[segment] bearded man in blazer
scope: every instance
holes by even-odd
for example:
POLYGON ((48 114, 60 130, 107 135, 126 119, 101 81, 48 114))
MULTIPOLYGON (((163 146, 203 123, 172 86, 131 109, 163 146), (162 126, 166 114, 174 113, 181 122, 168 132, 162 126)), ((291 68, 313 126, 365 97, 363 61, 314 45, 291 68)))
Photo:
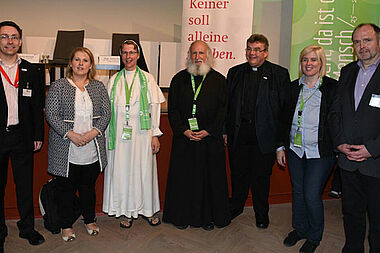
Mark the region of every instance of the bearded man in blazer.
POLYGON ((4 207, 4 196, 7 179, 8 163, 10 157, 12 166, 14 179, 16 187, 17 203, 20 219, 17 223, 19 230, 19 236, 28 240, 30 244, 37 245, 44 242, 43 236, 34 230, 33 184, 33 152, 38 150, 42 147, 44 133, 43 116, 44 87, 40 80, 37 70, 28 62, 20 58, 17 53, 22 43, 21 30, 17 24, 11 21, 5 21, 0 23, 0 67, 1 72, 0 85, 0 189, 0 253, 3 249, 5 237, 7 236, 7 228, 5 224, 4 207))
POLYGON ((230 201, 231 217, 235 217, 242 213, 248 195, 249 187, 251 190, 256 220, 256 227, 264 229, 269 226, 269 218, 268 214, 269 208, 268 200, 270 184, 270 177, 275 158, 277 130, 287 88, 290 84, 290 78, 287 69, 267 61, 269 43, 266 37, 260 34, 253 34, 247 39, 246 57, 248 62, 232 67, 229 71, 227 77, 229 103, 225 127, 226 133, 224 137, 225 143, 228 147, 231 171, 232 197, 230 201))
POLYGON ((339 152, 338 163, 341 169, 344 225, 346 241, 343 249, 343 253, 354 252, 364 252, 364 243, 366 232, 366 213, 368 209, 369 225, 369 237, 370 252, 380 252, 380 123, 380 28, 373 24, 361 24, 355 28, 352 37, 353 46, 358 59, 342 68, 339 80, 338 96, 334 105, 334 112, 331 118, 334 122, 332 135, 334 144, 339 152))

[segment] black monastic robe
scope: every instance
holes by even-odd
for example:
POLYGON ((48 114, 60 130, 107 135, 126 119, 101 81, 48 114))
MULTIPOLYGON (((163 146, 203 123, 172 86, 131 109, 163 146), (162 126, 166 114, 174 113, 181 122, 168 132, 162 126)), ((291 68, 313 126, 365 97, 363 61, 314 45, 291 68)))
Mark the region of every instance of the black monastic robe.
MULTIPOLYGON (((205 78, 196 102, 197 106, 196 116, 200 130, 206 130, 210 135, 199 141, 191 141, 183 134, 189 127, 188 119, 192 117, 192 108, 194 96, 190 75, 186 70, 182 70, 173 77, 169 92, 168 107, 169 119, 174 136, 173 137, 169 171, 168 173, 163 220, 178 226, 190 225, 195 226, 201 226, 212 222, 217 226, 227 226, 230 222, 230 218, 228 198, 228 190, 226 173, 225 152, 222 135, 223 126, 226 114, 227 102, 227 88, 224 76, 214 70, 210 71, 205 78)), ((196 77, 196 88, 202 80, 201 77, 196 77)))

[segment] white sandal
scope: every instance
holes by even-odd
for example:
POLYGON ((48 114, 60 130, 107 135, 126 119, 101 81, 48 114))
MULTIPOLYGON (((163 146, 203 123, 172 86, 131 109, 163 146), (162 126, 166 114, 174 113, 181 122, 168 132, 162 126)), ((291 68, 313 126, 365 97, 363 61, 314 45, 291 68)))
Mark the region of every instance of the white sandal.
POLYGON ((65 236, 64 237, 63 232, 64 229, 61 230, 62 239, 66 242, 70 242, 75 240, 76 236, 72 228, 68 228, 66 229, 71 229, 72 233, 72 234, 67 235, 69 236, 65 236))
POLYGON ((94 236, 99 234, 99 227, 95 224, 97 223, 89 223, 89 224, 85 224, 86 229, 89 235, 94 236), (89 229, 88 226, 90 224, 93 224, 97 227, 94 229, 89 229))

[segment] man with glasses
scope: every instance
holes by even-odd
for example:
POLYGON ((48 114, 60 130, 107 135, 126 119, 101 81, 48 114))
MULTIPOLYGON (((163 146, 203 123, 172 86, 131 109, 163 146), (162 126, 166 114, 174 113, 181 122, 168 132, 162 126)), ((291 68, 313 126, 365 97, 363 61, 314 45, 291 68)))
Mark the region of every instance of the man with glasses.
POLYGON ((22 43, 21 30, 17 24, 11 21, 5 21, 0 23, 0 95, 0 199, 0 252, 3 252, 4 241, 7 234, 7 228, 5 223, 4 208, 4 197, 7 180, 8 162, 10 157, 12 166, 14 179, 16 186, 17 203, 20 219, 17 223, 19 230, 19 236, 28 240, 31 245, 38 245, 44 242, 43 236, 34 230, 33 184, 33 152, 38 150, 42 147, 44 126, 43 111, 44 88, 40 81, 39 75, 36 69, 28 62, 20 58, 17 53, 22 43))
POLYGON ((251 188, 252 197, 257 227, 263 229, 267 228, 269 224, 269 218, 268 214, 269 208, 268 200, 270 184, 270 177, 275 159, 277 127, 284 101, 286 88, 290 85, 289 73, 285 68, 267 61, 269 43, 266 37, 260 34, 252 34, 247 41, 246 56, 247 62, 233 67, 229 71, 227 77, 229 96, 229 101, 224 139, 224 143, 228 146, 231 172, 232 192, 232 197, 230 201, 231 217, 235 218, 242 213, 248 194, 249 188, 251 188))

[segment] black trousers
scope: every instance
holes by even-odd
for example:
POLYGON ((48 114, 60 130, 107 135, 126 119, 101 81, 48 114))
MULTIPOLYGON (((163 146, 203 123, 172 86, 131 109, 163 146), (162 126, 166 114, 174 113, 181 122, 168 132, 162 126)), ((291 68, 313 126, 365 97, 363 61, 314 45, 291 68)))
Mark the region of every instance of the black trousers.
POLYGON ((232 195, 230 204, 231 208, 231 214, 232 218, 238 216, 243 210, 250 188, 251 190, 253 201, 253 208, 255 212, 256 219, 264 222, 269 220, 268 216, 269 208, 268 200, 270 185, 270 177, 272 172, 272 168, 275 160, 275 153, 263 154, 258 146, 256 136, 254 135, 255 129, 250 123, 242 123, 239 131, 237 145, 235 149, 229 151, 231 173, 232 195))
POLYGON ((20 220, 16 223, 20 231, 26 232, 34 229, 33 189, 33 151, 30 147, 30 145, 26 145, 20 129, 10 132, 6 132, 3 136, 2 140, 0 140, 0 213, 0 241, 4 239, 7 235, 7 228, 5 223, 4 206, 4 198, 7 179, 8 163, 10 157, 13 173, 14 181, 16 186, 17 206, 20 217, 20 220))
POLYGON ((78 189, 81 208, 85 225, 95 221, 95 211, 96 197, 95 186, 96 180, 100 172, 100 166, 98 161, 88 165, 78 165, 70 163, 69 166, 69 173, 68 178, 57 176, 57 188, 59 192, 58 198, 59 202, 58 201, 59 215, 62 229, 68 228, 72 228, 74 212, 74 196, 78 189))
POLYGON ((368 236, 370 248, 370 253, 376 253, 380 252, 380 178, 377 178, 363 175, 358 171, 350 172, 341 168, 343 210, 344 226, 346 241, 342 253, 364 253, 364 243, 366 232, 366 213, 368 210, 369 226, 369 234, 368 236))
POLYGON ((340 193, 342 191, 341 180, 341 174, 339 166, 337 166, 334 171, 333 178, 331 182, 331 190, 340 193))

